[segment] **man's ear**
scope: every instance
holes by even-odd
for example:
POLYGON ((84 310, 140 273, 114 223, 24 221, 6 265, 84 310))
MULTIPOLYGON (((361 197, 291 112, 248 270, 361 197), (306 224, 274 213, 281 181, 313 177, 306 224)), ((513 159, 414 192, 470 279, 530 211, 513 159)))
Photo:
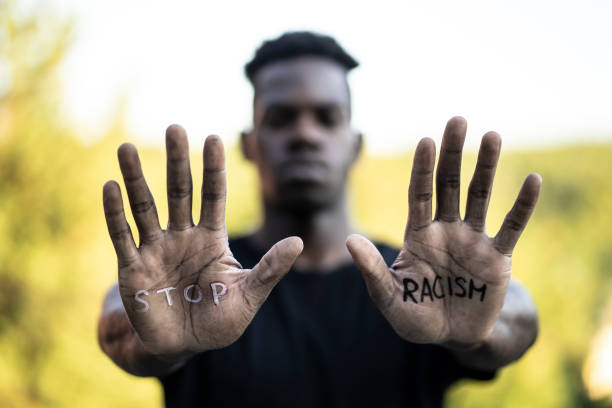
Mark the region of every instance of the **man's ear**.
POLYGON ((361 153, 363 146, 363 137, 362 133, 357 131, 353 131, 355 139, 353 155, 352 162, 354 163, 359 157, 361 153))
POLYGON ((241 150, 243 155, 245 159, 249 161, 254 162, 256 155, 256 139, 253 129, 248 131, 243 131, 240 133, 241 141, 241 150))

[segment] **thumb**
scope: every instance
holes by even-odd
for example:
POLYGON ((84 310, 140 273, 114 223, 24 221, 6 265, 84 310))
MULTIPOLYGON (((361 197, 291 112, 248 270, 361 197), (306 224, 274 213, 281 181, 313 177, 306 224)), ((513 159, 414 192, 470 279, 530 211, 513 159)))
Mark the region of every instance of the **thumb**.
POLYGON ((289 270, 302 251, 303 247, 303 243, 300 238, 294 236, 282 240, 278 242, 264 255, 260 261, 249 273, 246 286, 249 293, 249 297, 255 300, 257 308, 265 301, 272 289, 278 282, 289 270))
POLYGON ((379 309, 384 310, 392 300, 393 288, 394 288, 392 276, 382 256, 374 244, 364 237, 357 234, 352 234, 347 238, 346 243, 348 249, 356 265, 363 277, 369 292, 370 296, 379 309))

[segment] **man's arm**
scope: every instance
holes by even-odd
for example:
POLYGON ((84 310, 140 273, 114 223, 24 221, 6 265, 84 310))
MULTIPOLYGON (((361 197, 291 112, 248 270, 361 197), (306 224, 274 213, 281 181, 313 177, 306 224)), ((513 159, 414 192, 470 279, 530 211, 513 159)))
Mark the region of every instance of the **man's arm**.
POLYGON ((536 307, 528 291, 517 281, 511 280, 509 285, 504 304, 490 336, 474 348, 467 350, 459 348, 451 344, 444 345, 451 350, 458 362, 467 367, 485 371, 495 370, 518 360, 535 342, 538 332, 538 320, 536 307))
POLYGON ((105 297, 101 314, 98 323, 98 338, 99 344, 104 353, 116 364, 121 368, 132 375, 144 377, 151 376, 162 377, 180 368, 188 360, 184 358, 173 361, 159 357, 147 351, 130 323, 121 300, 117 284, 115 284, 109 290, 105 297))

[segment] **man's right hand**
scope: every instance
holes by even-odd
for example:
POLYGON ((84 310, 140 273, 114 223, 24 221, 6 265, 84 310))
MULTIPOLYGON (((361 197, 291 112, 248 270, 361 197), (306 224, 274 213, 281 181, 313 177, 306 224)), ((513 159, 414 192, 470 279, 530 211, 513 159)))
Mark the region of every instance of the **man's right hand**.
POLYGON ((205 141, 201 215, 198 225, 194 225, 192 218, 192 185, 187 138, 184 129, 176 124, 166 130, 167 170, 167 183, 169 214, 168 229, 161 230, 153 198, 144 178, 136 149, 132 144, 123 144, 117 152, 132 211, 140 236, 140 244, 137 248, 126 220, 119 185, 113 181, 106 182, 103 191, 104 209, 108 228, 118 259, 118 287, 126 313, 141 342, 148 352, 169 362, 185 360, 196 353, 228 346, 240 337, 277 282, 286 274, 301 251, 304 244, 296 237, 287 238, 275 244, 252 270, 243 269, 230 251, 225 223, 225 199, 226 193, 225 162, 222 142, 217 136, 209 136, 205 141))

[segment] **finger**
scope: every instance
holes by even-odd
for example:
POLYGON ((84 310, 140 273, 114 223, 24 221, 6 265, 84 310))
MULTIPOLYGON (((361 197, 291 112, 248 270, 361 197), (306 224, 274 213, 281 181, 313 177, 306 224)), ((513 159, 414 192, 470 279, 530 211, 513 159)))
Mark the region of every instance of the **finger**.
POLYGON ((472 228, 478 231, 484 231, 486 216, 495 173, 500 153, 501 145, 501 137, 495 132, 488 132, 483 138, 481 143, 476 166, 472 180, 469 187, 466 207, 465 220, 472 228))
POLYGON ((361 273, 368 289, 370 296, 378 308, 382 311, 386 310, 389 306, 393 299, 393 280, 389 270, 382 256, 376 247, 369 240, 362 236, 357 234, 352 234, 347 238, 346 243, 348 249, 354 261, 357 268, 361 273))
POLYGON ((185 131, 180 125, 172 125, 166 129, 167 176, 167 188, 169 212, 169 218, 168 229, 181 231, 193 226, 192 213, 192 189, 193 189, 189 158, 189 153, 187 136, 185 131))
POLYGON ((131 143, 124 143, 119 147, 118 154, 119 163, 126 187, 131 208, 139 232, 141 244, 154 241, 161 236, 161 230, 153 197, 148 187, 143 175, 140 162, 136 148, 131 143))
POLYGON ((201 215, 199 225, 206 228, 217 231, 225 228, 225 214, 226 184, 225 161, 223 145, 221 140, 218 136, 212 135, 207 137, 204 148, 204 171, 202 191, 202 204, 201 215))
POLYGON ((459 208, 460 178, 462 151, 467 129, 467 122, 461 117, 454 117, 448 121, 443 137, 438 165, 436 175, 436 184, 437 200, 436 219, 448 222, 453 222, 460 219, 459 208))
POLYGON ((247 279, 247 292, 255 308, 259 308, 266 299, 273 288, 289 270, 303 249, 303 243, 301 239, 297 237, 289 237, 278 242, 264 255, 260 261, 249 273, 247 279))
POLYGON ((435 160, 435 144, 433 140, 429 138, 424 138, 419 143, 415 153, 410 182, 409 191, 409 209, 408 228, 411 230, 419 230, 428 226, 432 221, 432 196, 433 172, 435 160))
POLYGON ((536 173, 531 173, 525 180, 513 207, 507 215, 498 233, 495 238, 495 246, 501 254, 511 255, 514 248, 534 209, 541 189, 542 179, 540 175, 536 173))
POLYGON ((129 265, 137 259, 139 254, 133 239, 131 231, 126 219, 119 185, 114 181, 108 181, 103 188, 103 204, 107 226, 118 260, 119 266, 121 267, 129 265))

